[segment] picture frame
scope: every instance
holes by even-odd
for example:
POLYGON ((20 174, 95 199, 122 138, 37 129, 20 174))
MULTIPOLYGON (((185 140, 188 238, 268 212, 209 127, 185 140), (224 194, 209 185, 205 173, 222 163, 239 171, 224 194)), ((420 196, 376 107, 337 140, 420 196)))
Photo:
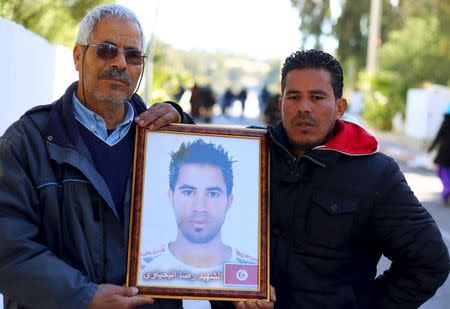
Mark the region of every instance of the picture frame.
POLYGON ((174 124, 155 131, 137 127, 128 255, 127 286, 137 286, 140 294, 154 298, 225 300, 239 301, 263 299, 269 301, 269 167, 268 132, 264 129, 174 124))

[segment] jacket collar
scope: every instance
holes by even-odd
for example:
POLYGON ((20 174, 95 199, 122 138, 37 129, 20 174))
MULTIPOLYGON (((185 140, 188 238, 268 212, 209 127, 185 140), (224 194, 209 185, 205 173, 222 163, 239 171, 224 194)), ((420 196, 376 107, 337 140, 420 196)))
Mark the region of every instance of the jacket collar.
POLYGON ((377 140, 369 133, 365 129, 354 123, 341 120, 337 120, 334 135, 324 144, 316 147, 312 150, 329 150, 334 151, 351 156, 359 156, 370 155, 378 152, 379 148, 377 140))
MULTIPOLYGON (((340 155, 353 156, 362 156, 375 154, 378 150, 379 146, 377 140, 363 128, 356 124, 342 120, 338 120, 335 127, 335 131, 332 137, 322 145, 316 146, 312 150, 305 153, 302 157, 306 158, 320 165, 326 166, 334 163, 340 155)), ((293 160, 294 156, 291 151, 292 146, 287 136, 287 134, 281 122, 280 121, 276 127, 269 126, 269 131, 273 144, 285 154, 289 159, 293 160)))
MULTIPOLYGON (((100 195, 106 202, 114 214, 118 217, 112 198, 105 181, 103 179, 93 167, 91 155, 84 142, 79 131, 77 122, 73 113, 72 95, 78 85, 74 82, 66 91, 64 95, 54 103, 44 106, 39 106, 26 113, 31 114, 43 110, 50 110, 50 115, 43 124, 43 131, 44 137, 47 141, 47 149, 50 159, 54 160, 60 164, 66 163, 76 167, 81 171, 97 190, 100 195)), ((146 110, 146 106, 139 96, 133 95, 130 102, 137 115, 146 110)))
MULTIPOLYGON (((50 135, 52 140, 56 144, 63 146, 68 146, 74 148, 79 148, 83 143, 78 129, 78 125, 73 112, 74 106, 73 108, 72 98, 73 92, 77 89, 78 82, 73 82, 67 89, 63 96, 52 104, 51 114, 45 132, 47 140, 50 135)), ((142 99, 137 95, 135 93, 130 100, 131 105, 135 111, 135 115, 138 115, 146 110, 146 106, 142 99)), ((80 147, 85 151, 88 149, 83 149, 85 147, 80 147)))

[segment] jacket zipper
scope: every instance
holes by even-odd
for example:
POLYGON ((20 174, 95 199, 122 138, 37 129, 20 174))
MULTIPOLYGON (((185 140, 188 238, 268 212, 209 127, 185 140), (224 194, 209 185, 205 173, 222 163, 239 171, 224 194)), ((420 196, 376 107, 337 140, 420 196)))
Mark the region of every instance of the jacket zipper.
POLYGON ((284 145, 277 141, 277 140, 272 133, 271 130, 268 130, 269 133, 272 141, 279 147, 287 154, 289 158, 289 163, 288 161, 290 171, 294 171, 296 167, 298 164, 299 158, 297 158, 290 153, 290 152, 284 145))
POLYGON ((308 155, 302 155, 301 157, 297 157, 293 156, 289 150, 275 138, 271 131, 272 130, 268 130, 269 133, 272 141, 278 146, 288 155, 289 159, 289 167, 290 171, 292 171, 296 169, 298 165, 301 158, 302 157, 304 157, 322 167, 326 167, 326 165, 320 162, 308 155))

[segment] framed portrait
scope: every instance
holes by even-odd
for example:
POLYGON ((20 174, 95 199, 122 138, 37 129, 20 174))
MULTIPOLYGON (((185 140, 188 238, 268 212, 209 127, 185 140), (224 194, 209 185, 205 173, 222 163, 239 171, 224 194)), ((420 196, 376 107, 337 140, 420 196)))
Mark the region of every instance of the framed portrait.
POLYGON ((268 188, 268 171, 269 161, 267 130, 240 128, 189 125, 178 124, 165 127, 161 130, 155 131, 139 128, 137 132, 134 170, 132 207, 130 222, 127 279, 127 286, 136 286, 141 294, 156 298, 227 300, 244 300, 269 299, 269 277, 268 188))

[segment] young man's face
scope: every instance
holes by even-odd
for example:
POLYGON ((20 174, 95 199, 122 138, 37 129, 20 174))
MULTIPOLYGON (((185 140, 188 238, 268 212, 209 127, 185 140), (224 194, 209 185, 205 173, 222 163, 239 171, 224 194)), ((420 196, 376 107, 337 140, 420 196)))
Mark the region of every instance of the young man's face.
POLYGON ((289 72, 286 76, 285 88, 279 102, 279 108, 281 112, 283 125, 290 141, 294 148, 295 153, 300 155, 316 146, 320 145, 331 133, 335 125, 335 121, 341 118, 344 113, 347 106, 346 100, 342 98, 338 99, 335 98, 332 86, 330 73, 323 69, 296 69, 289 72))
POLYGON ((194 243, 206 243, 215 238, 220 236, 221 228, 233 199, 232 195, 228 196, 224 179, 221 169, 217 166, 205 164, 190 163, 181 165, 177 181, 173 192, 169 189, 169 201, 174 210, 175 216, 179 231, 188 240, 194 243))

